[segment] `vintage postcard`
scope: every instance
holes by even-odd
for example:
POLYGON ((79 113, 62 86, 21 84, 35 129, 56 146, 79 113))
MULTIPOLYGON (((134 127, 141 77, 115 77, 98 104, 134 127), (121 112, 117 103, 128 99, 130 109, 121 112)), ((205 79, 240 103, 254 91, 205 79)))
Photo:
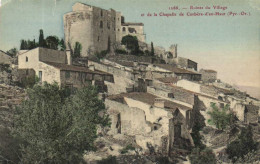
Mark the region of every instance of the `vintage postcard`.
POLYGON ((0 0, 0 163, 7 164, 15 163, 32 164, 75 164, 79 163, 98 164, 166 164, 170 163, 197 164, 238 163, 260 163, 260 0, 0 0))

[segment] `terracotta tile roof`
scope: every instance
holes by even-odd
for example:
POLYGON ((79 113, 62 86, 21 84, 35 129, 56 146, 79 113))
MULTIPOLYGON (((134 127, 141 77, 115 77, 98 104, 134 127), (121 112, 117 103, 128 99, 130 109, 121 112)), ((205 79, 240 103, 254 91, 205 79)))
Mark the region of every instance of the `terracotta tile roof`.
MULTIPOLYGON (((154 106, 155 98, 161 98, 154 95, 148 93, 140 92, 133 92, 131 93, 124 93, 116 95, 112 95, 108 97, 108 99, 116 101, 122 103, 126 104, 125 100, 124 102, 124 97, 130 98, 148 104, 152 106, 154 106)), ((165 108, 166 108, 170 109, 175 110, 178 108, 185 110, 190 110, 193 108, 187 107, 186 106, 170 101, 165 99, 165 108)))
POLYGON ((127 26, 131 25, 138 26, 144 26, 144 24, 142 23, 138 23, 130 22, 126 22, 121 24, 123 25, 121 26, 127 26))
POLYGON ((156 79, 164 83, 177 83, 178 79, 179 78, 173 77, 165 77, 164 78, 160 78, 156 79))
POLYGON ((171 71, 177 74, 191 74, 200 75, 200 73, 195 72, 191 71, 181 68, 179 68, 175 66, 168 64, 154 64, 159 67, 160 67, 169 71, 171 71))
POLYGON ((82 72, 91 73, 103 75, 113 75, 111 74, 97 70, 93 71, 88 69, 87 67, 83 67, 71 65, 64 64, 60 63, 48 62, 43 62, 45 63, 61 70, 65 71, 69 71, 82 72))

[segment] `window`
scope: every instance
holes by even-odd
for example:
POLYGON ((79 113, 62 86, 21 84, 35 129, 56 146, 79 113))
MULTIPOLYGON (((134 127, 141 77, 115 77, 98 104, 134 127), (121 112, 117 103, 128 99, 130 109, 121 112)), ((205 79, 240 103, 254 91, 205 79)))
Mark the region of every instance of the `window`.
POLYGON ((100 28, 103 28, 103 23, 104 22, 100 21, 100 28))
POLYGON ((65 77, 66 79, 70 78, 70 72, 68 71, 65 72, 65 77))
POLYGON ((174 98, 174 94, 172 93, 168 93, 168 97, 170 98, 174 98))
POLYGON ((26 55, 26 62, 28 62, 28 57, 26 55))
POLYGON ((100 41, 100 37, 98 35, 98 41, 97 39, 98 43, 100 41))
POLYGON ((107 28, 110 29, 110 24, 111 23, 107 22, 107 28))
POLYGON ((102 18, 103 15, 103 11, 101 9, 101 13, 100 14, 102 18))
POLYGON ((39 82, 42 82, 42 71, 39 71, 39 82))
POLYGON ((124 28, 123 26, 122 31, 126 31, 125 26, 124 28))

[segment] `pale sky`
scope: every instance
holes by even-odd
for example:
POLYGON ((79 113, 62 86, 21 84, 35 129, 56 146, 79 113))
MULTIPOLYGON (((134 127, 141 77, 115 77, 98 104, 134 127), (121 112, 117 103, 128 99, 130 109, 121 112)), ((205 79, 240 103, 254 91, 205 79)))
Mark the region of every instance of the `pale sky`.
MULTIPOLYGON (((108 9, 112 8, 120 12, 124 15, 127 22, 143 22, 145 26, 146 39, 149 44, 152 40, 155 45, 167 48, 172 44, 178 44, 178 56, 187 57, 197 62, 199 67, 211 69, 218 71, 218 77, 223 80, 231 84, 260 87, 260 0, 2 0, 0 10, 0 49, 5 51, 13 47, 19 48, 20 39, 38 39, 39 29, 43 29, 45 36, 52 35, 63 37, 63 23, 62 18, 63 14, 72 10, 72 5, 77 1, 103 8, 108 9), (249 13, 250 11, 250 16, 213 16, 191 17, 186 16, 182 17, 141 17, 142 13, 158 13, 162 12, 167 13, 175 12, 177 13, 182 12, 167 9, 171 6, 179 6, 179 8, 190 8, 191 5, 203 7, 217 5, 228 7, 225 11, 219 10, 207 10, 210 12, 236 12, 240 13, 243 11, 249 13)), ((185 12, 207 12, 204 10, 185 10, 185 12)))

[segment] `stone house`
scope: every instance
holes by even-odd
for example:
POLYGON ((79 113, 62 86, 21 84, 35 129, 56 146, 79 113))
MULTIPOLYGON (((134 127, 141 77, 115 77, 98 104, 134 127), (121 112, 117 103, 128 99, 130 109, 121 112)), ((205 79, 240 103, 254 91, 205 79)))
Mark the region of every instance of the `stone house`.
POLYGON ((187 126, 185 118, 180 111, 179 108, 182 108, 182 105, 161 98, 148 93, 139 93, 133 92, 131 93, 124 93, 122 94, 109 96, 105 101, 105 103, 108 108, 108 112, 110 116, 112 124, 110 133, 115 134, 119 133, 128 135, 135 136, 136 143, 140 146, 145 150, 148 150, 148 145, 152 145, 156 152, 168 153, 177 148, 182 149, 186 149, 193 145, 193 141, 187 126))
POLYGON ((0 64, 6 64, 11 65, 12 63, 12 58, 7 54, 5 52, 0 50, 0 64))
POLYGON ((201 73, 201 80, 204 82, 209 82, 211 83, 216 81, 217 79, 217 72, 214 70, 204 69, 202 69, 198 72, 201 73))
POLYGON ((195 71, 193 71, 181 68, 178 67, 170 64, 154 64, 155 66, 172 72, 180 79, 186 79, 192 81, 200 81, 201 79, 201 74, 195 71))
POLYGON ((35 75, 38 77, 40 82, 46 82, 50 83, 57 82, 61 87, 79 88, 90 84, 94 84, 99 85, 101 89, 105 89, 104 81, 108 81, 113 82, 113 75, 100 71, 85 67, 81 67, 72 65, 70 65, 71 61, 69 52, 54 50, 43 48, 35 48, 35 49, 27 51, 18 55, 18 69, 23 70, 27 69, 28 70, 32 69, 35 71, 35 75))
POLYGON ((148 86, 147 92, 151 94, 156 95, 183 105, 192 108, 187 114, 183 113, 184 116, 189 115, 190 121, 190 129, 194 125, 194 121, 195 117, 199 117, 199 120, 204 122, 204 124, 208 126, 208 122, 206 121, 211 117, 206 113, 211 110, 211 104, 214 103, 219 107, 223 107, 230 102, 225 99, 218 99, 218 97, 203 93, 199 92, 192 91, 192 90, 177 86, 171 83, 168 83, 168 81, 160 80, 153 80, 153 86, 149 87, 148 86))
POLYGON ((98 52, 112 48, 114 44, 121 41, 122 37, 129 34, 133 35, 144 42, 145 42, 145 35, 143 29, 144 24, 140 23, 125 23, 124 18, 121 13, 114 10, 113 9, 107 10, 97 7, 77 2, 72 7, 72 12, 66 13, 63 18, 64 24, 65 39, 66 47, 70 47, 73 49, 76 42, 81 43, 82 47, 82 57, 86 57, 92 53, 98 51, 98 52))

